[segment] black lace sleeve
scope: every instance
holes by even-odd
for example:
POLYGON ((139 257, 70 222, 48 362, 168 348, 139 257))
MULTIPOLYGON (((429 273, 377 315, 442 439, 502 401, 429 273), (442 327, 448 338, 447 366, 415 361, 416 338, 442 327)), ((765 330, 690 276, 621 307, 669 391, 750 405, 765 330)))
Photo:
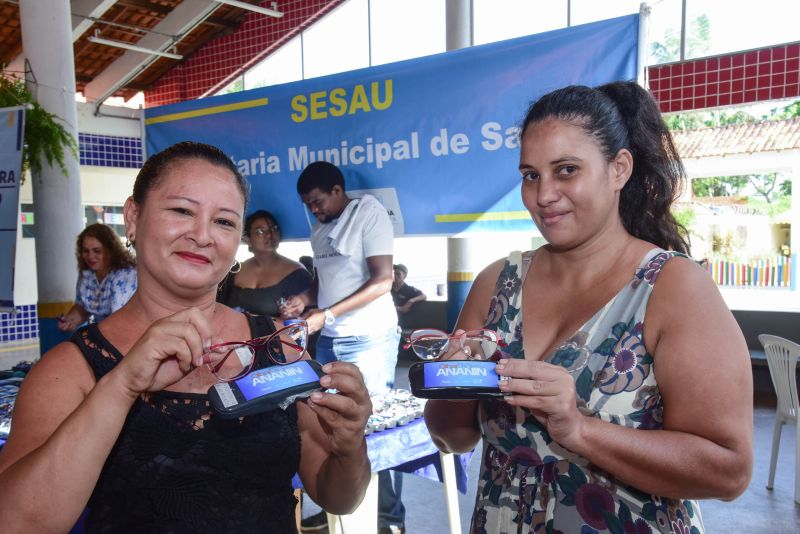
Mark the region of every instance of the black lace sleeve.
POLYGON ((93 372, 97 382, 115 367, 121 359, 121 354, 101 334, 97 323, 92 323, 75 331, 69 340, 76 345, 83 355, 93 372))

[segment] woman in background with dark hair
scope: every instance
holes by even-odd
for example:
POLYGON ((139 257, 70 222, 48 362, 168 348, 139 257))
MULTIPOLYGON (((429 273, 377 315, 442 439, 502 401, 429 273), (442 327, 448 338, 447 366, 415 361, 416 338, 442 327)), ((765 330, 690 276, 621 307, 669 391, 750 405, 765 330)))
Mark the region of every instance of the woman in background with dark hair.
POLYGON ((518 532, 704 532, 696 498, 734 499, 747 488, 752 468, 752 381, 748 351, 741 332, 709 276, 685 255, 689 249, 670 210, 684 171, 654 100, 633 82, 618 82, 595 88, 572 86, 545 95, 531 106, 522 126, 520 160, 522 200, 548 244, 533 252, 515 253, 490 265, 476 278, 457 322, 457 330, 496 329, 506 344, 497 365, 502 400, 457 402, 430 400, 424 418, 439 448, 462 453, 484 439, 484 452, 472 525, 473 533, 518 532))
POLYGON ((247 217, 245 221, 243 237, 254 257, 242 262, 240 271, 234 269, 221 285, 217 300, 231 307, 257 314, 275 317, 281 316, 278 309, 283 299, 305 292, 311 287, 312 276, 302 264, 280 255, 277 250, 281 240, 280 228, 274 216, 266 210, 258 210, 247 217))
POLYGON ((79 275, 76 291, 76 301, 68 313, 59 317, 58 328, 63 331, 71 332, 91 318, 97 323, 122 307, 130 298, 136 290, 137 282, 134 258, 123 246, 119 237, 110 227, 99 223, 88 225, 79 235, 76 244, 76 255, 78 263, 79 275))

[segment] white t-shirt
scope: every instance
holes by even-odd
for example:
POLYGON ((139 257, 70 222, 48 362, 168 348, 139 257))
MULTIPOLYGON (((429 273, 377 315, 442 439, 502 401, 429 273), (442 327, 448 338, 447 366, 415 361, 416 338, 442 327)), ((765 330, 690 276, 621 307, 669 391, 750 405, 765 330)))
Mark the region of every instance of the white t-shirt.
MULTIPOLYGON (((366 195, 360 199, 352 199, 338 219, 329 223, 316 223, 312 229, 311 243, 314 254, 314 266, 319 276, 318 305, 321 309, 329 307, 355 292, 369 279, 370 275, 366 259, 370 256, 393 255, 393 227, 385 208, 372 196, 366 195)), ((335 324, 323 326, 322 335, 334 337, 381 334, 397 323, 397 314, 389 291, 364 306, 336 317, 335 324)))

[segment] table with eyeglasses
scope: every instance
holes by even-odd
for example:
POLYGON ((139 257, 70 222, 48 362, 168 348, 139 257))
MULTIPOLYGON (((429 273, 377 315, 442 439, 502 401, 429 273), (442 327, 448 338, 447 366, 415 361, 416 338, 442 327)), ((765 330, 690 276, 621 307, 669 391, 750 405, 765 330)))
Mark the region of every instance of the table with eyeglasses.
MULTIPOLYGON (((415 418, 391 418, 390 428, 381 428, 373 418, 386 418, 384 414, 393 412, 392 402, 372 397, 376 413, 368 424, 367 447, 372 470, 372 477, 362 504, 350 515, 328 515, 328 526, 330 534, 353 533, 373 534, 377 525, 378 489, 377 472, 388 469, 408 473, 443 482, 443 487, 451 534, 460 534, 460 519, 457 492, 466 493, 467 481, 466 467, 472 454, 457 455, 441 453, 433 443, 419 409, 415 418)), ((393 394, 397 400, 394 404, 407 404, 403 390, 393 394)), ((296 476, 294 482, 296 489, 302 486, 296 476)))

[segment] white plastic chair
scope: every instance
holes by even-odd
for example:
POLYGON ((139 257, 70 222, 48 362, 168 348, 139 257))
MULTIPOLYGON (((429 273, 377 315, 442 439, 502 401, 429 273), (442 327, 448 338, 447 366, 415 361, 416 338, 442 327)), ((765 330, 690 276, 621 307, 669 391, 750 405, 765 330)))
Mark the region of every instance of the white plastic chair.
POLYGON ((795 424, 797 431, 795 487, 794 498, 795 502, 800 503, 800 425, 798 425, 798 415, 800 408, 798 397, 796 373, 797 363, 800 356, 800 345, 786 339, 774 335, 762 334, 758 337, 765 350, 771 377, 777 396, 776 420, 773 435, 769 474, 767 488, 772 490, 782 427, 786 423, 795 424))

